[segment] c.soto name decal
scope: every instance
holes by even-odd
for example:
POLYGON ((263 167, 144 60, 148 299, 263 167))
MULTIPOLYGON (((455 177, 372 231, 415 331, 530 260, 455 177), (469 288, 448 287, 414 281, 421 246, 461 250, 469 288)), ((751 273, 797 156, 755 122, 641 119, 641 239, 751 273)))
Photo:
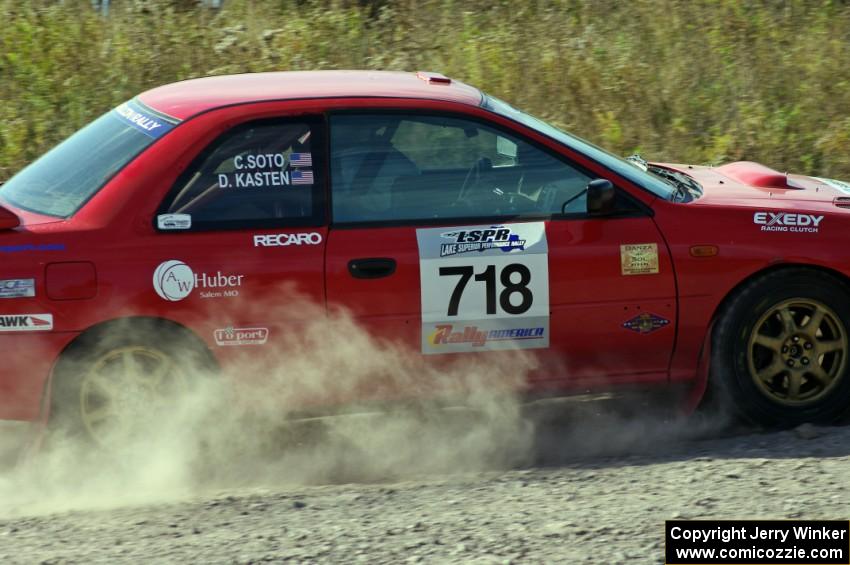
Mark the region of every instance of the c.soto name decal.
POLYGON ((314 179, 312 170, 306 169, 296 169, 297 167, 312 166, 312 157, 310 153, 292 153, 287 157, 281 153, 263 153, 238 155, 233 158, 233 172, 218 173, 218 183, 221 188, 258 188, 262 189, 303 185, 308 186, 313 185, 314 179))

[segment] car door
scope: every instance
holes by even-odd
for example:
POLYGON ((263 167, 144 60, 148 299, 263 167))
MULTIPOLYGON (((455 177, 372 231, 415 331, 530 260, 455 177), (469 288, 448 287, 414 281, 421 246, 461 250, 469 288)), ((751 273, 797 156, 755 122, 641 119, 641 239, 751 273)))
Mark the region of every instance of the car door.
POLYGON ((435 113, 362 111, 330 115, 332 222, 326 253, 327 296, 329 304, 341 304, 350 309, 365 330, 430 355, 465 354, 514 349, 533 349, 542 364, 534 380, 580 380, 640 373, 666 375, 675 335, 675 286, 669 255, 648 210, 621 192, 615 217, 589 217, 583 190, 595 175, 515 133, 471 117, 435 113))
POLYGON ((162 203, 154 222, 155 236, 144 243, 147 255, 159 257, 149 268, 155 292, 166 317, 190 326, 207 342, 226 363, 229 358, 251 358, 248 370, 258 368, 263 360, 274 363, 274 352, 287 345, 287 338, 297 332, 297 324, 309 324, 325 307, 324 280, 324 253, 327 230, 325 217, 326 199, 324 120, 319 115, 246 121, 224 132, 203 149, 181 174, 162 203))

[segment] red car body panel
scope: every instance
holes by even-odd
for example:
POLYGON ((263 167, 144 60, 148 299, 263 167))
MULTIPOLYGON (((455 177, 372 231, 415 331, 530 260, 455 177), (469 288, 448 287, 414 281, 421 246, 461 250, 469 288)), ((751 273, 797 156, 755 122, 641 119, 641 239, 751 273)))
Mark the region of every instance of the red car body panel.
POLYGON ((454 80, 449 84, 429 83, 425 74, 421 79, 417 74, 401 72, 328 71, 302 71, 298 72, 258 73, 195 79, 156 88, 141 94, 139 98, 147 105, 167 115, 183 120, 204 112, 221 107, 276 100, 300 100, 346 98, 401 98, 435 100, 478 106, 483 98, 479 90, 454 80))
POLYGON ((673 203, 659 198, 587 157, 536 131, 480 107, 482 93, 461 83, 435 84, 409 73, 322 72, 257 74, 192 80, 151 90, 138 97, 147 107, 184 121, 129 163, 75 214, 66 220, 34 214, 0 202, 20 216, 23 226, 0 233, 0 279, 36 278, 36 297, 0 301, 0 315, 51 313, 55 318, 53 332, 0 334, 4 363, 0 371, 0 419, 34 420, 40 417, 52 368, 66 347, 82 333, 108 322, 135 317, 163 318, 192 330, 225 368, 244 359, 245 349, 217 346, 215 331, 230 327, 267 327, 270 347, 282 347, 288 334, 315 317, 315 310, 300 306, 309 302, 323 309, 343 305, 368 333, 419 349, 421 320, 419 259, 416 230, 423 225, 338 228, 326 220, 322 226, 180 233, 156 231, 153 221, 159 206, 183 170, 219 135, 239 124, 264 118, 305 115, 320 116, 339 109, 399 109, 457 114, 488 121, 543 146, 610 181, 653 214, 613 220, 594 218, 544 220, 549 249, 550 348, 536 351, 541 363, 526 384, 531 391, 601 390, 623 385, 686 383, 699 395, 706 377, 707 335, 718 309, 733 290, 754 274, 782 265, 805 264, 850 276, 850 263, 842 246, 847 212, 833 204, 844 193, 810 177, 784 176, 759 165, 710 168, 685 165, 663 165, 691 176, 704 186, 703 196, 689 203, 673 203), (210 276, 243 277, 243 282, 227 300, 205 300, 199 294, 178 302, 167 302, 156 295, 150 281, 158 264, 175 258, 210 276), (626 278, 621 273, 622 244, 657 244, 658 275, 626 278), (753 215, 760 212, 822 215, 818 232, 761 230, 753 215), (368 257, 391 257, 398 263, 394 276, 373 280, 351 278, 347 264, 368 251, 368 257), (281 248, 251 246, 254 234, 320 234, 322 244, 281 248), (645 312, 670 321, 669 325, 647 333, 624 330, 625 322, 645 312), (693 246, 716 246, 716 255, 694 256, 693 246))

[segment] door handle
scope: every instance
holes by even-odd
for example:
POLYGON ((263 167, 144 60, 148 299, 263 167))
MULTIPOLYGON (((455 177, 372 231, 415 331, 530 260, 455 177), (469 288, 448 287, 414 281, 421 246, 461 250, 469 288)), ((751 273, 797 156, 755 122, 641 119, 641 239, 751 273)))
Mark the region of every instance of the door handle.
POLYGON ((395 272, 397 264, 395 260, 390 258, 362 258, 349 261, 348 266, 349 272, 354 278, 369 279, 375 279, 390 276, 395 272))

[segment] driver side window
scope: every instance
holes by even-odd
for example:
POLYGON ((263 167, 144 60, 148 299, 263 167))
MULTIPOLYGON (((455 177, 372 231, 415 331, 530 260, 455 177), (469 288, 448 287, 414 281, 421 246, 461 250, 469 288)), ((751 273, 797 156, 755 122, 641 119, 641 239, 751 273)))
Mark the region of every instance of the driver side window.
POLYGON ((324 202, 323 145, 319 120, 305 117, 290 119, 285 118, 246 123, 223 134, 200 154, 177 180, 159 213, 178 214, 190 216, 193 231, 247 228, 313 225, 322 221, 324 202))
POLYGON ((333 216, 336 223, 512 216, 535 216, 559 214, 564 203, 571 200, 566 213, 584 213, 586 209, 584 192, 590 177, 551 154, 516 137, 478 122, 452 117, 392 114, 344 114, 332 116, 330 137, 333 216))

